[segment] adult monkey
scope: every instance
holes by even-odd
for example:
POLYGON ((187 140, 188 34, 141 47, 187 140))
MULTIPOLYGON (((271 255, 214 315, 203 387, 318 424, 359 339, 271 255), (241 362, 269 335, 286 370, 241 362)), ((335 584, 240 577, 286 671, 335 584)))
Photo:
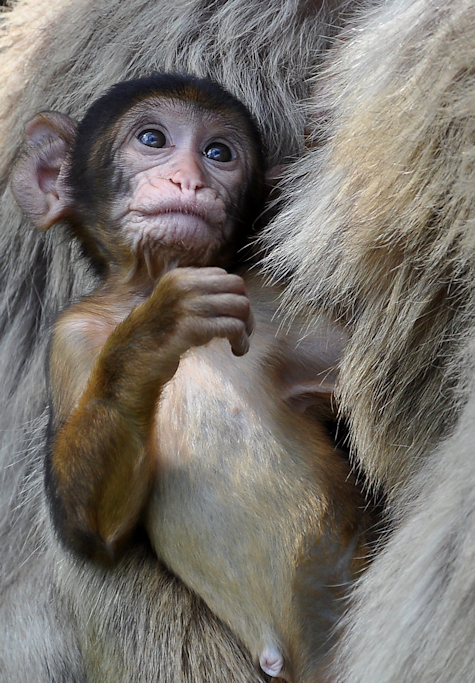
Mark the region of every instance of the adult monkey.
POLYGON ((475 3, 466 0, 440 5, 423 1, 400 0, 375 10, 355 27, 357 39, 340 45, 325 79, 323 95, 317 95, 314 111, 326 113, 325 144, 297 165, 300 179, 291 183, 286 195, 294 200, 269 230, 269 240, 277 246, 272 256, 273 272, 293 272, 288 301, 310 301, 348 322, 350 336, 340 373, 342 408, 348 417, 359 460, 372 480, 386 488, 397 529, 358 586, 335 669, 335 680, 371 683, 416 681, 424 683, 473 680, 475 620, 474 600, 475 514, 473 441, 475 426, 474 368, 475 184, 475 3), (440 442, 451 433, 460 414, 459 424, 449 440, 440 442))
MULTIPOLYGON (((393 0, 360 25, 355 38, 335 51, 338 79, 325 81, 329 101, 341 104, 333 119, 337 134, 325 149, 326 168, 316 184, 311 169, 308 197, 320 192, 311 224, 304 217, 313 237, 325 225, 325 249, 314 248, 321 266, 336 265, 329 296, 359 305, 341 384, 365 467, 399 496, 392 497, 402 525, 364 580, 359 598, 372 597, 364 609, 356 605, 350 617, 355 638, 348 637, 341 673, 342 680, 397 681, 471 680, 474 618, 470 598, 473 573, 471 526, 470 458, 454 442, 426 462, 422 455, 435 445, 452 419, 457 399, 451 388, 459 380, 443 361, 456 359, 461 339, 470 322, 472 269, 469 224, 473 217, 470 138, 473 124, 473 2, 457 0, 440 8, 427 0, 393 0), (388 395, 394 402, 382 432, 385 457, 375 448, 374 466, 367 457, 367 435, 375 436, 380 406, 388 407, 388 395), (355 406, 375 408, 362 423, 355 406), (345 231, 332 232, 338 216, 347 218, 345 231), (399 444, 411 426, 405 446, 396 453, 386 443, 399 444), (437 224, 448 241, 430 239, 437 224), (365 235, 372 241, 371 259, 367 258, 365 235), (438 320, 442 327, 422 326, 424 320, 438 320), (397 471, 406 452, 405 475, 397 471), (391 316, 383 303, 395 301, 391 316), (412 376, 423 364, 427 375, 412 376), (417 415, 407 406, 418 399, 417 415), (411 281, 418 284, 419 297, 411 290, 411 281), (449 301, 443 293, 461 291, 449 301), (399 237, 390 250, 389 235, 399 237), (365 220, 375 229, 365 234, 365 220), (443 226, 456 228, 456 238, 443 226), (428 352, 423 360, 415 351, 428 352)), ((80 267, 69 277, 58 249, 54 254, 33 235, 26 237, 8 197, 3 206, 2 246, 8 268, 2 317, 9 329, 2 338, 3 384, 9 398, 1 419, 5 462, 19 462, 5 470, 2 532, 4 597, 2 623, 16 641, 30 629, 29 637, 10 650, 6 680, 58 680, 67 665, 67 680, 104 680, 241 680, 254 680, 233 642, 191 597, 165 574, 152 580, 147 559, 132 555, 108 578, 69 563, 46 537, 42 548, 32 520, 41 526, 41 486, 31 449, 35 432, 23 428, 42 408, 43 336, 30 333, 39 312, 38 292, 46 318, 56 302, 82 290, 88 280, 80 267), (18 507, 27 480, 39 493, 18 507), (42 271, 47 274, 33 283, 25 273, 42 271), (153 596, 155 608, 151 625, 147 606, 153 596), (100 593, 101 607, 93 608, 100 593)), ((274 160, 297 151, 303 117, 294 105, 326 30, 316 17, 318 8, 308 2, 273 3, 267 11, 260 2, 182 3, 157 8, 157 2, 108 3, 19 3, 5 35, 2 67, 5 71, 3 176, 11 165, 21 118, 47 106, 79 113, 99 90, 124 77, 156 68, 175 67, 212 75, 247 102, 263 125, 274 160), (32 77, 25 85, 20 74, 32 77), (35 30, 44 23, 50 30, 35 30)), ((279 268, 292 270, 292 245, 288 241, 279 268)), ((313 287, 303 278, 300 289, 308 293, 313 287)))
MULTIPOLYGON (((40 238, 22 221, 8 189, 4 189, 1 240, 6 268, 2 272, 2 386, 6 399, 1 411, 2 467, 1 537, 2 541, 0 628, 0 678, 5 681, 100 681, 106 683, 161 681, 205 683, 248 683, 264 679, 232 635, 183 584, 161 569, 143 541, 138 543, 112 572, 74 561, 54 541, 43 496, 44 363, 50 324, 58 310, 76 296, 93 287, 92 277, 73 246, 53 237, 40 238), (71 259, 77 262, 73 273, 67 265, 71 259)), ((294 0, 271 4, 262 17, 262 5, 233 0, 213 3, 183 0, 171 5, 154 0, 129 2, 32 2, 25 0, 4 15, 2 74, 6 88, 2 104, 2 179, 6 184, 24 122, 39 110, 56 109, 80 118, 89 103, 116 81, 157 70, 179 70, 212 76, 247 102, 263 129, 272 165, 302 152, 305 114, 295 103, 309 92, 302 82, 312 71, 337 10, 294 0), (269 46, 278 46, 278 54, 269 51, 269 46)))

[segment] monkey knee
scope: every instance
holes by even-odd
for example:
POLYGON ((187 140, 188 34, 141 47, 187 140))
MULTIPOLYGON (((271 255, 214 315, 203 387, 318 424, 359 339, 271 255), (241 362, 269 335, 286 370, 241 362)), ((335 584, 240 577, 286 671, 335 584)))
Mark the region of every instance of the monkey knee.
POLYGON ((279 677, 283 671, 284 660, 282 655, 277 648, 271 646, 264 648, 259 657, 259 662, 262 669, 265 673, 272 677, 279 677))

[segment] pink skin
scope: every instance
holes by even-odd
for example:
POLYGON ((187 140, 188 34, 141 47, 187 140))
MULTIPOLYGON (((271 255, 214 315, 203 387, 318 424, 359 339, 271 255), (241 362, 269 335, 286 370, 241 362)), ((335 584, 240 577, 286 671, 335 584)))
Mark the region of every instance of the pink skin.
POLYGON ((210 264, 213 257, 230 240, 235 224, 228 216, 228 208, 236 203, 246 177, 250 152, 229 115, 222 115, 217 112, 193 111, 188 104, 180 100, 151 99, 130 110, 120 123, 116 136, 115 154, 117 162, 130 186, 130 191, 115 202, 112 217, 120 222, 124 239, 134 250, 139 244, 143 248, 148 244, 156 248, 154 255, 163 259, 162 269, 189 265, 197 260, 204 265, 210 264), (221 161, 206 157, 205 150, 214 143, 225 144, 231 152, 231 160, 221 161), (164 134, 164 145, 158 148, 145 145, 138 137, 148 130, 159 131, 164 134))
POLYGON ((263 671, 272 677, 278 677, 282 675, 284 661, 280 652, 275 647, 271 646, 263 650, 259 658, 260 665, 263 671))

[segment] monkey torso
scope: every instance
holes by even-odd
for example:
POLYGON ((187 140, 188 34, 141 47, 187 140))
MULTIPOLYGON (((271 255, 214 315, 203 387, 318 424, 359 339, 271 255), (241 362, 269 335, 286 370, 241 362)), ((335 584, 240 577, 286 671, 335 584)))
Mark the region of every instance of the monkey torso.
MULTIPOLYGON (((313 667, 328 646, 329 632, 341 611, 341 597, 345 586, 352 579, 364 552, 359 517, 360 497, 349 477, 349 469, 326 432, 323 415, 304 408, 318 385, 325 382, 325 360, 321 359, 323 342, 317 341, 319 359, 312 358, 313 339, 300 340, 298 332, 280 328, 276 316, 277 292, 259 285, 255 278, 245 283, 256 323, 248 354, 240 357, 233 356, 228 341, 216 339, 205 346, 192 348, 181 358, 177 372, 162 392, 156 416, 156 446, 158 473, 146 515, 146 528, 158 556, 222 618, 257 656, 267 647, 284 653, 284 658, 313 667)), ((328 338, 328 350, 337 340, 328 338)))
POLYGON ((66 311, 56 326, 51 366, 55 439, 51 466, 54 500, 67 501, 58 507, 56 523, 65 540, 77 538, 76 549, 91 555, 96 537, 103 537, 109 549, 121 533, 125 538, 141 515, 156 555, 225 621, 259 660, 282 656, 285 663, 284 673, 292 680, 306 681, 304 670, 314 676, 331 643, 331 630, 342 611, 344 590, 366 561, 368 524, 360 494, 350 474, 348 462, 338 451, 325 425, 332 415, 331 396, 337 364, 345 338, 341 329, 323 320, 307 336, 300 333, 302 320, 289 329, 277 316, 279 290, 263 285, 258 275, 244 277, 255 325, 247 354, 234 356, 228 339, 215 339, 176 355, 175 317, 167 321, 173 332, 163 335, 170 306, 166 287, 161 287, 160 314, 149 326, 150 307, 144 298, 106 284, 91 297, 66 311), (157 389, 151 377, 162 377, 157 389), (88 477, 83 476, 85 462, 89 463, 88 477), (81 497, 72 496, 81 485, 81 497))

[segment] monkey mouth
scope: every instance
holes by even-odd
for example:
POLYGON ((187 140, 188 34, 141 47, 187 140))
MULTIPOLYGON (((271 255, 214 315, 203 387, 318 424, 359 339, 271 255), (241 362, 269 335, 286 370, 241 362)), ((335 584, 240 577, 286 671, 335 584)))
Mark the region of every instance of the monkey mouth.
POLYGON ((162 241, 168 241, 177 239, 186 240, 187 236, 191 240, 198 239, 202 236, 207 235, 213 230, 213 225, 209 222, 207 218, 194 212, 176 211, 171 210, 143 214, 143 224, 148 227, 152 237, 152 232, 157 239, 161 236, 162 241))
POLYGON ((200 223, 204 223, 210 227, 210 222, 208 216, 203 212, 171 209, 169 210, 148 212, 144 214, 144 219, 149 220, 165 221, 168 223, 179 223, 185 225, 199 225, 200 223))
POLYGON ((142 215, 144 219, 174 218, 185 221, 200 220, 210 225, 216 224, 220 224, 225 212, 219 207, 213 208, 205 207, 201 207, 197 205, 172 205, 168 206, 163 206, 144 208, 136 212, 142 215))
POLYGON ((185 205, 179 204, 177 205, 173 204, 162 206, 152 207, 144 211, 145 214, 150 215, 174 213, 178 213, 188 215, 194 215, 199 217, 205 219, 207 214, 206 210, 195 205, 185 205))
POLYGON ((198 238, 203 234, 216 231, 221 231, 226 221, 226 214, 224 208, 219 203, 214 206, 201 206, 194 204, 175 204, 144 207, 132 210, 133 225, 149 226, 150 231, 166 234, 170 230, 169 238, 173 239, 188 236, 198 238))
POLYGON ((203 249, 216 249, 222 242, 226 216, 224 211, 200 210, 195 207, 173 207, 150 208, 143 211, 133 211, 125 231, 125 239, 133 245, 140 244, 158 248, 163 247, 177 251, 184 251, 199 252, 203 249))

